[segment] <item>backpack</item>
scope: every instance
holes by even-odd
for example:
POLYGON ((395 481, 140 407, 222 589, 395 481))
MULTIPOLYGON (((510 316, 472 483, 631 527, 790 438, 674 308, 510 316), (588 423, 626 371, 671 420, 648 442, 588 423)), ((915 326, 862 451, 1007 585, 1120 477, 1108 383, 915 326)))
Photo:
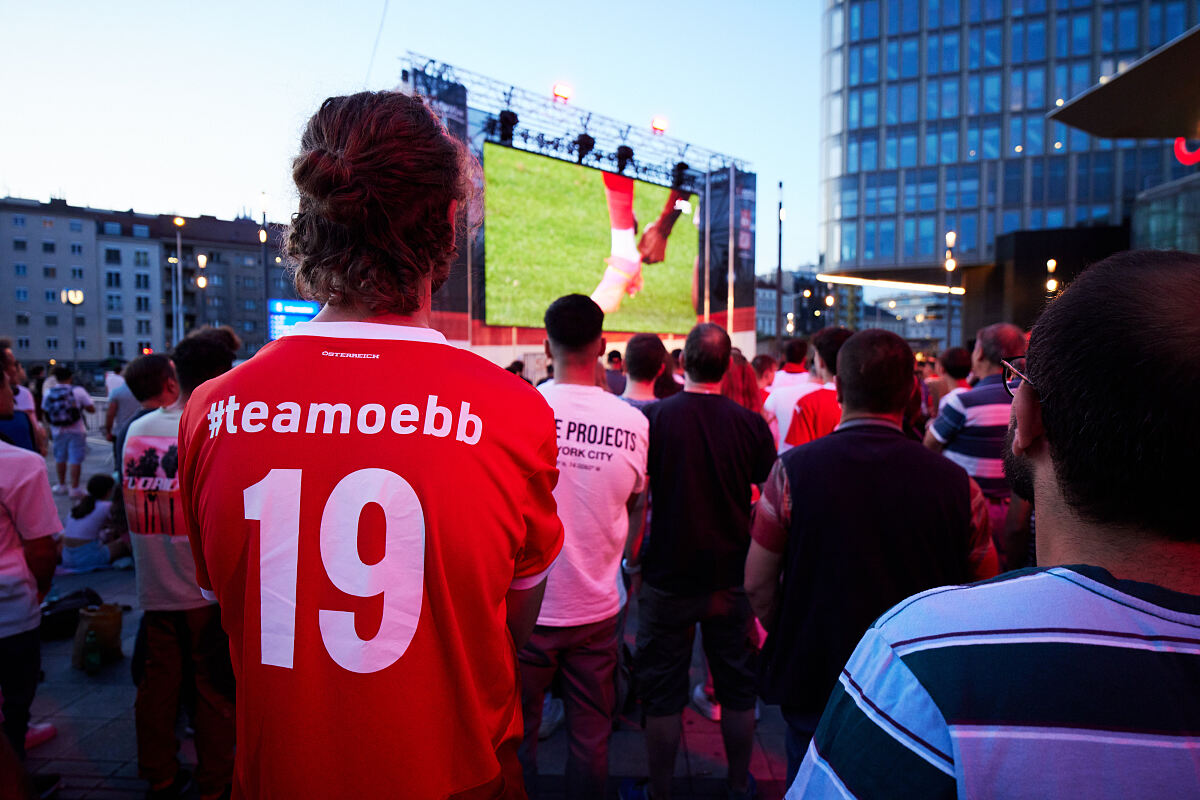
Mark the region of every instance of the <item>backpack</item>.
POLYGON ((61 427, 71 426, 81 419, 81 413, 75 401, 73 385, 59 385, 52 388, 43 403, 43 409, 52 426, 61 427))

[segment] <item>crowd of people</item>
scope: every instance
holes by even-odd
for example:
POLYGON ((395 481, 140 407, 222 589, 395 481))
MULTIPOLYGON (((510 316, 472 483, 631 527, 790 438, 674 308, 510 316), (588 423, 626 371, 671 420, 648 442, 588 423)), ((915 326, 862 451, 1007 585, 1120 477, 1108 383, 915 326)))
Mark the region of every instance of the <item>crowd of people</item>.
MULTIPOLYGON (((50 431, 62 490, 81 497, 65 527, 55 512, 35 412, 22 421, 20 362, 5 345, 0 415, 0 559, 0 684, 7 744, 0 756, 16 775, 36 686, 38 605, 59 556, 54 537, 66 528, 62 563, 106 564, 126 553, 96 533, 116 515, 128 531, 143 614, 136 714, 139 769, 155 797, 180 797, 194 781, 202 797, 537 797, 539 729, 556 701, 565 710, 567 797, 604 797, 609 783, 608 741, 622 709, 644 727, 647 776, 621 782, 619 797, 669 799, 687 703, 721 723, 728 797, 758 796, 750 761, 759 703, 779 705, 786 723, 788 797, 1172 797, 1200 795, 1200 544, 1187 500, 1200 434, 1190 405, 1200 388, 1200 257, 1174 252, 1130 251, 1091 266, 1052 302, 1030 332, 998 322, 927 367, 890 331, 831 328, 748 360, 719 325, 699 323, 672 354, 655 334, 638 334, 610 352, 601 305, 584 294, 562 296, 545 310, 546 353, 555 371, 537 386, 447 342, 430 324, 431 298, 446 278, 473 189, 471 160, 421 100, 389 92, 329 98, 307 125, 293 172, 301 201, 286 243, 300 292, 324 304, 318 316, 231 370, 237 343, 226 329, 193 331, 167 356, 140 356, 124 372, 134 411, 109 407, 118 482, 91 479, 81 496, 71 414, 58 415, 50 431), (179 767, 175 724, 182 705, 196 731, 196 775, 179 767), (697 627, 708 675, 690 680, 697 627)), ((83 409, 67 374, 57 376, 56 403, 83 409)))

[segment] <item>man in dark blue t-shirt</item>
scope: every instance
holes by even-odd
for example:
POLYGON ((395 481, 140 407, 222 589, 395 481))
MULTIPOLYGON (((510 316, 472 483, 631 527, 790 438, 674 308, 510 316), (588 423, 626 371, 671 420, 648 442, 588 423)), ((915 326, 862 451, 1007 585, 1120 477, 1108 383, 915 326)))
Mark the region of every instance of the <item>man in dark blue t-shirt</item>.
MULTIPOLYGON (((751 487, 766 480, 775 459, 774 440, 764 419, 720 394, 719 383, 730 362, 731 342, 723 328, 707 322, 692 329, 684 346, 685 391, 647 407, 650 435, 648 467, 653 507, 650 538, 641 564, 627 564, 626 572, 641 573, 636 671, 647 718, 646 731, 651 794, 655 798, 668 798, 680 734, 681 713, 688 700, 688 675, 695 625, 700 623, 717 699, 722 707, 721 727, 727 751, 730 796, 752 796, 754 784, 748 770, 754 732, 755 678, 751 640, 752 615, 742 584, 750 531, 751 487)), ((645 796, 645 785, 625 788, 622 797, 645 796)))

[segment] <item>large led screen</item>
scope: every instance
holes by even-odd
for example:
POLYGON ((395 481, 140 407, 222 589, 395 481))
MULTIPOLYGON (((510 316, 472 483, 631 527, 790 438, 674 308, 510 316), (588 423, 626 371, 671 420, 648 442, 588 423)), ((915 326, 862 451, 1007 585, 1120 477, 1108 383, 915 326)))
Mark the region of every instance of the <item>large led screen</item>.
MULTIPOLYGON (((489 143, 482 149, 485 184, 485 319, 489 325, 542 327, 544 311, 553 300, 568 293, 593 294, 605 277, 606 263, 623 244, 606 195, 605 173, 600 170, 489 143)), ((692 295, 699 238, 693 215, 699 210, 695 194, 688 204, 677 203, 672 206, 681 210, 666 240, 665 256, 659 263, 640 263, 642 286, 634 297, 618 290, 629 280, 621 275, 636 272, 638 264, 624 258, 615 265, 626 272, 609 275, 608 293, 620 295, 619 307, 606 314, 605 330, 686 333, 695 323, 692 295)), ((648 224, 658 223, 670 196, 670 189, 641 181, 632 181, 632 209, 636 224, 635 242, 641 238, 648 224)), ((628 237, 623 252, 628 252, 628 237)))

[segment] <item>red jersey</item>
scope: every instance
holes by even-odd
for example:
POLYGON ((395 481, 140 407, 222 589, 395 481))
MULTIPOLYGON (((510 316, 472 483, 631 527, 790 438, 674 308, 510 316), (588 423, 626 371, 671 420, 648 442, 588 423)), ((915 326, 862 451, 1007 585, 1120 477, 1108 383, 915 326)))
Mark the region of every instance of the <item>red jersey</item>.
POLYGON ((552 492, 558 478, 555 421, 549 406, 529 384, 470 353, 450 346, 433 330, 375 323, 310 323, 260 350, 252 360, 201 386, 188 400, 180 430, 181 492, 200 585, 216 592, 238 682, 235 798, 525 797, 515 750, 523 733, 514 646, 506 626, 506 594, 510 588, 530 588, 541 581, 562 547, 563 535, 552 492))
POLYGON ((836 390, 827 385, 801 397, 797 403, 785 441, 788 445, 795 446, 802 445, 833 432, 841 419, 841 409, 836 397, 836 390))

